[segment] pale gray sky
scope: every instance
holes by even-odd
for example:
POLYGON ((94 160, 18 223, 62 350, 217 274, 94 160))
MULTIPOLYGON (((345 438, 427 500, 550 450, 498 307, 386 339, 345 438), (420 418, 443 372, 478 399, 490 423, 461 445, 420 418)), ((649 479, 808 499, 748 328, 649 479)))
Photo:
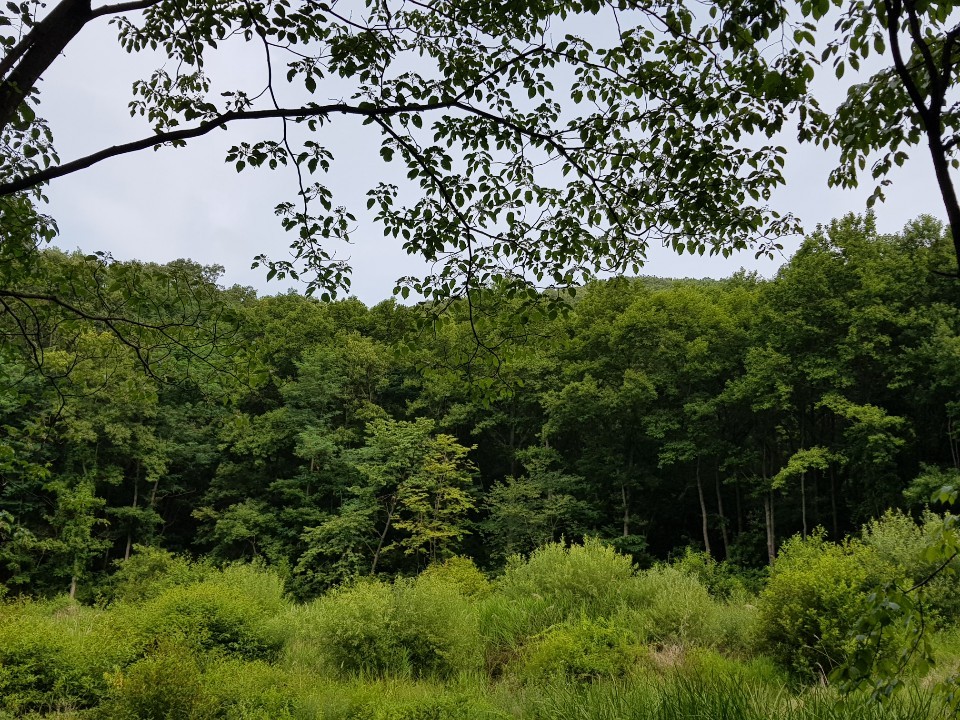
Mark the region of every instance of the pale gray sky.
MULTIPOLYGON (((192 142, 185 148, 142 152, 108 161, 80 173, 53 181, 48 188, 49 211, 58 221, 61 234, 56 244, 66 249, 107 250, 119 258, 163 262, 183 257, 226 267, 223 284, 251 285, 261 293, 281 292, 287 285, 266 281, 264 270, 250 270, 251 259, 260 252, 283 258, 290 241, 271 212, 275 204, 295 195, 293 170, 238 172, 223 162, 226 149, 234 143, 266 136, 263 124, 214 133, 192 142)), ((41 115, 49 120, 62 161, 150 133, 145 121, 130 118, 127 109, 132 81, 149 75, 162 58, 124 53, 115 39, 115 29, 102 22, 84 30, 46 75, 41 87, 41 115)), ((828 188, 826 180, 836 156, 813 146, 799 146, 788 136, 778 140, 790 149, 786 169, 787 185, 773 199, 775 208, 798 215, 808 230, 850 211, 863 212, 870 187, 851 192, 828 188)), ((327 181, 339 200, 358 211, 364 209, 364 192, 379 179, 394 180, 400 168, 383 164, 378 157, 379 138, 375 131, 350 118, 338 118, 321 130, 318 140, 333 149, 337 161, 327 181)), ((352 293, 370 305, 390 296, 398 276, 422 272, 422 263, 404 254, 397 239, 383 237, 381 229, 361 215, 351 244, 337 251, 354 266, 352 293)), ((929 160, 922 147, 914 149, 912 159, 894 174, 887 202, 876 209, 880 231, 895 231, 922 212, 944 216, 929 160)), ((785 247, 785 258, 756 261, 748 251, 729 258, 680 256, 663 248, 652 248, 643 274, 679 277, 726 277, 743 266, 771 276, 797 245, 797 240, 785 247)), ((211 59, 210 75, 239 86, 241 78, 264 76, 263 61, 255 46, 211 59)), ((839 90, 826 74, 817 87, 822 98, 838 98, 839 90)))

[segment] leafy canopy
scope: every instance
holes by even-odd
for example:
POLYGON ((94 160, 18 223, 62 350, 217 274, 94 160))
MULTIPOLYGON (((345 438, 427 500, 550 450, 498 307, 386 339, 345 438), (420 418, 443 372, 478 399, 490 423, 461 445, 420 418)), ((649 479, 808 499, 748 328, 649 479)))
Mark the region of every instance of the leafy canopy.
POLYGON ((0 65, 0 197, 28 190, 38 197, 43 183, 121 154, 168 145, 177 146, 230 124, 273 118, 260 140, 233 145, 225 156, 238 170, 287 168, 296 179, 294 196, 275 207, 281 223, 291 234, 292 259, 257 258, 271 277, 306 277, 309 291, 331 296, 349 288, 349 265, 337 256, 337 242, 349 239, 356 210, 342 206, 324 177, 335 159, 322 131, 332 122, 352 122, 379 147, 384 162, 400 162, 417 191, 410 201, 397 185, 379 181, 369 188, 367 206, 387 234, 433 264, 428 277, 400 279, 395 291, 443 301, 504 277, 529 290, 529 285, 568 285, 601 270, 622 271, 640 266, 650 242, 661 242, 682 251, 726 254, 747 246, 772 253, 779 237, 798 228, 793 217, 781 217, 766 205, 772 189, 783 181, 784 148, 771 142, 813 75, 805 54, 787 41, 793 34, 785 6, 770 3, 714 4, 707 11, 687 0, 634 0, 612 4, 589 0, 521 0, 495 4, 446 0, 430 3, 375 0, 350 5, 314 0, 240 1, 140 0, 90 9, 89 0, 62 0, 41 18, 27 4, 9 4, 0 16, 6 54, 0 65), (48 128, 36 111, 43 108, 39 79, 79 33, 102 17, 116 25, 121 45, 129 52, 159 51, 165 62, 153 74, 134 83, 128 110, 151 126, 143 138, 60 163, 48 128), (211 72, 213 54, 245 43, 262 52, 268 79, 248 78, 229 88, 211 72), (765 52, 772 41, 780 52, 765 52))

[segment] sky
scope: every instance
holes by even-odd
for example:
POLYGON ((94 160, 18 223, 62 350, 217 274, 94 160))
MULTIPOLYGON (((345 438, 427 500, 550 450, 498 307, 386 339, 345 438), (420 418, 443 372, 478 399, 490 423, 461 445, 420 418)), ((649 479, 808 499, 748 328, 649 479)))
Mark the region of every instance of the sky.
MULTIPOLYGON (((295 195, 293 170, 238 172, 223 160, 228 146, 257 139, 278 128, 248 125, 210 134, 181 149, 165 148, 112 159, 84 171, 55 180, 48 186, 49 208, 61 229, 56 244, 66 250, 108 251, 117 258, 164 262, 180 258, 224 266, 221 284, 253 286, 261 295, 281 292, 297 284, 266 281, 264 269, 250 269, 252 258, 260 253, 285 258, 290 240, 273 214, 274 205, 295 195)), ((116 29, 102 21, 84 29, 42 79, 40 114, 49 121, 62 162, 106 147, 149 135, 147 121, 129 116, 130 86, 137 79, 147 77, 163 60, 161 56, 126 54, 116 40, 116 29)), ((863 212, 870 185, 851 191, 827 187, 827 176, 837 159, 835 154, 810 145, 798 146, 788 133, 777 141, 787 147, 786 183, 771 200, 773 208, 798 215, 807 231, 847 212, 863 212)), ((364 207, 366 188, 400 170, 379 161, 379 136, 351 119, 337 119, 321 130, 320 142, 331 147, 337 159, 326 181, 341 202, 359 210, 364 207)), ((336 248, 338 258, 347 259, 354 268, 351 293, 369 305, 390 297, 398 277, 423 271, 423 262, 404 253, 397 239, 383 237, 382 229, 360 215, 349 244, 336 248)), ((944 215, 929 159, 922 146, 914 149, 910 160, 893 174, 887 201, 875 209, 880 232, 893 232, 920 214, 944 215)), ((755 259, 750 251, 728 258, 682 255, 660 247, 652 247, 643 274, 667 277, 726 277, 743 267, 771 277, 799 244, 799 237, 786 241, 783 255, 773 260, 755 259)), ((256 48, 235 48, 211 58, 207 70, 227 87, 265 76, 263 58, 256 48)), ((828 77, 816 80, 815 92, 826 104, 839 100, 841 89, 828 77)), ((349 88, 326 88, 329 98, 349 96, 349 88)))

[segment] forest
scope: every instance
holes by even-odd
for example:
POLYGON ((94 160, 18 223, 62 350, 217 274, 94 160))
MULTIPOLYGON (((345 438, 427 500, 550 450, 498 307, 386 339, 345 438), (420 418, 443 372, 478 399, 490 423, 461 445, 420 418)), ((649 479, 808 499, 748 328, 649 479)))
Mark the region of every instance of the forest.
POLYGON ((218 286, 219 269, 181 261, 162 266, 43 249, 34 270, 107 304, 112 292, 142 319, 125 329, 104 316, 24 301, 3 315, 0 403, 0 717, 207 718, 403 718, 946 717, 957 711, 955 675, 960 664, 960 592, 953 518, 940 503, 960 481, 960 293, 956 279, 934 272, 953 261, 950 232, 932 217, 920 217, 893 235, 880 235, 870 214, 846 216, 814 231, 772 280, 743 271, 724 280, 615 277, 531 300, 496 282, 435 314, 429 304, 323 301, 292 293, 259 298, 250 288, 218 286))

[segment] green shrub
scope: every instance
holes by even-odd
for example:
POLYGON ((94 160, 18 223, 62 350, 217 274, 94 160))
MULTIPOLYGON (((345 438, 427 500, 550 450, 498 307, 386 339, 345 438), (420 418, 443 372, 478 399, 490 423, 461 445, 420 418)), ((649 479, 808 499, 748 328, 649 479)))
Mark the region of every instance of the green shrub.
POLYGON ((361 580, 349 585, 338 588, 310 604, 301 615, 299 639, 321 648, 322 657, 331 671, 347 675, 355 674, 377 676, 388 674, 403 674, 409 670, 405 654, 393 633, 395 608, 394 594, 391 585, 378 581, 361 580))
POLYGON ((681 572, 696 578, 708 591, 713 597, 723 600, 740 599, 757 592, 762 586, 762 571, 749 571, 741 569, 729 562, 716 560, 710 554, 687 547, 682 556, 672 562, 672 566, 681 572))
POLYGON ((391 679, 367 680, 357 682, 329 684, 311 682, 297 701, 296 717, 332 720, 492 720, 514 716, 496 712, 486 697, 487 687, 443 684, 434 682, 391 679))
POLYGON ((6 605, 0 616, 0 708, 18 716, 33 711, 91 707, 108 691, 103 674, 130 655, 130 643, 110 631, 105 620, 107 614, 100 610, 82 607, 64 598, 56 601, 39 603, 22 602, 6 605))
POLYGON ((457 673, 480 669, 482 652, 475 601, 464 596, 449 579, 437 574, 426 574, 414 579, 397 581, 393 586, 380 582, 362 581, 336 590, 312 604, 300 617, 296 643, 313 643, 322 648, 323 662, 328 668, 345 675, 394 675, 447 677, 457 673))
POLYGON ((492 586, 484 573, 479 570, 471 559, 458 556, 447 559, 441 563, 432 564, 419 576, 423 578, 440 578, 454 585, 463 596, 479 598, 487 596, 492 591, 492 586))
POLYGON ((208 584, 219 587, 226 593, 239 595, 256 607, 265 616, 280 615, 289 605, 284 596, 284 580, 278 573, 258 563, 238 563, 227 566, 206 580, 208 584))
POLYGON ((525 642, 557 622, 556 613, 550 611, 542 598, 524 597, 510 598, 498 592, 494 592, 480 602, 479 609, 480 632, 483 639, 485 669, 489 675, 495 676, 499 674, 516 659, 525 642))
POLYGON ((773 569, 769 582, 759 599, 758 631, 761 644, 781 665, 808 679, 823 677, 842 662, 855 647, 852 632, 865 611, 867 592, 882 580, 888 568, 871 548, 857 541, 850 541, 840 545, 824 541, 822 533, 802 539, 798 535, 784 543, 773 569))
POLYGON ((548 677, 564 677, 579 681, 590 681, 623 677, 631 672, 645 652, 633 615, 626 613, 612 619, 598 620, 583 619, 572 621, 550 628, 525 648, 514 670, 522 679, 535 680, 548 677))
POLYGON ((525 561, 516 556, 510 559, 504 574, 496 584, 498 591, 507 599, 533 598, 541 602, 544 610, 542 621, 549 623, 538 629, 544 629, 554 623, 576 617, 598 618, 610 616, 623 607, 633 606, 641 599, 638 594, 632 561, 609 546, 595 539, 587 539, 584 544, 567 547, 558 543, 549 544, 537 550, 525 561))
POLYGON ((297 705, 297 690, 289 673, 261 661, 245 661, 233 659, 219 659, 206 664, 202 678, 202 694, 209 704, 217 708, 221 717, 240 718, 244 720, 287 720, 295 716, 297 705))
POLYGON ((112 695, 93 715, 99 720, 201 720, 217 717, 216 704, 205 694, 202 681, 202 671, 193 647, 175 643, 164 642, 154 652, 112 676, 112 695))
POLYGON ((440 677, 448 677, 460 672, 467 672, 479 669, 482 661, 482 645, 480 636, 476 601, 462 594, 458 586, 441 574, 424 574, 412 580, 397 582, 394 587, 395 607, 392 632, 403 649, 410 668, 416 676, 430 675, 440 677))
POLYGON ((694 577, 671 566, 660 565, 641 573, 638 579, 639 595, 645 599, 638 607, 639 616, 648 637, 662 643, 705 645, 720 645, 722 637, 720 621, 721 608, 701 583, 694 577))
POLYGON ((63 641, 51 623, 35 617, 5 618, 0 627, 0 696, 4 710, 17 714, 28 711, 54 708, 63 702, 73 699, 74 693, 70 692, 70 666, 63 648, 63 641))
POLYGON ((194 585, 173 587, 141 605, 124 605, 113 612, 117 623, 136 637, 141 647, 148 650, 158 644, 161 639, 172 638, 200 652, 221 652, 235 655, 248 659, 267 659, 275 656, 283 644, 285 635, 272 620, 273 616, 263 604, 263 599, 216 582, 205 582, 194 585))
POLYGON ((864 544, 873 549, 882 560, 897 569, 907 579, 901 584, 908 586, 936 575, 921 589, 927 620, 940 625, 954 625, 960 620, 960 559, 956 559, 951 563, 953 572, 937 572, 940 562, 925 558, 925 551, 943 527, 944 517, 928 511, 924 513, 921 525, 899 510, 888 510, 881 518, 873 520, 864 525, 861 534, 864 544))
POLYGON ((195 563, 184 557, 175 555, 162 549, 137 545, 130 558, 117 563, 117 570, 108 581, 106 599, 110 601, 139 602, 152 598, 173 587, 194 584, 208 578, 216 572, 211 566, 203 563, 195 563))

